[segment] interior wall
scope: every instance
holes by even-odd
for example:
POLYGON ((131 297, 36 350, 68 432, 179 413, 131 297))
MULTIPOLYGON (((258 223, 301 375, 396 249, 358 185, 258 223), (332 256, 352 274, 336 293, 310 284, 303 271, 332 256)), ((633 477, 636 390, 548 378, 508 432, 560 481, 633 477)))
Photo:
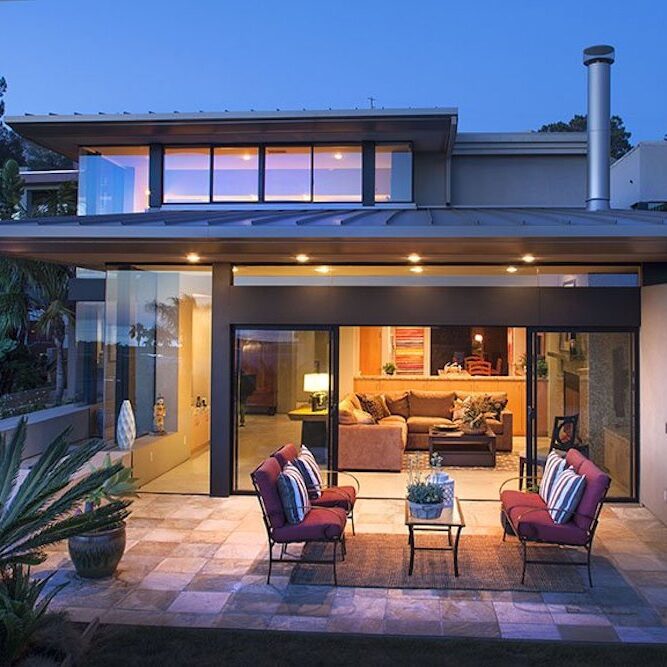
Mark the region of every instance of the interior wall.
POLYGON ((640 420, 640 501, 661 520, 667 524, 667 404, 664 399, 667 392, 667 369, 665 361, 664 333, 667 329, 667 285, 663 284, 641 288, 642 322, 640 332, 640 399, 641 405, 640 420))
POLYGON ((360 367, 359 342, 359 327, 341 327, 339 331, 339 394, 340 398, 353 391, 354 387, 354 377, 357 373, 360 367))

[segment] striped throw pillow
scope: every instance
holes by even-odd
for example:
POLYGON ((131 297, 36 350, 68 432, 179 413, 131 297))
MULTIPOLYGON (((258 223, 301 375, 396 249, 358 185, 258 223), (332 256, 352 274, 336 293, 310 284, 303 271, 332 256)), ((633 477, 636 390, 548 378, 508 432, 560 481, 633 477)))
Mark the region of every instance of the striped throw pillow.
POLYGON ((585 489, 586 482, 585 477, 576 473, 572 468, 568 468, 559 475, 551 490, 548 502, 547 503, 551 517, 556 524, 563 524, 569 521, 575 513, 585 489))
POLYGON ((319 466, 310 450, 302 444, 300 456, 296 459, 293 462, 299 470, 305 483, 310 499, 316 499, 321 497, 323 484, 319 466))
POLYGON ((307 489, 302 475, 298 468, 292 463, 287 463, 278 477, 277 482, 278 490, 287 521, 289 524, 297 524, 301 522, 311 509, 311 504, 307 489))
POLYGON ((542 478, 539 487, 539 495, 545 503, 549 504, 549 500, 550 494, 558 477, 567 468, 565 458, 552 451, 547 457, 542 478))

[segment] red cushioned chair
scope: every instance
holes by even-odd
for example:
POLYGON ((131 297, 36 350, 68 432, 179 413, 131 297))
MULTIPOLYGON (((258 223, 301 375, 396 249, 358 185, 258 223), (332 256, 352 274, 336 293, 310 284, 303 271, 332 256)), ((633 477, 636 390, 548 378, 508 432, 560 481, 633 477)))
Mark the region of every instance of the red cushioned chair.
POLYGON ((339 545, 343 559, 345 555, 345 538, 344 533, 348 513, 342 508, 314 506, 299 524, 289 524, 286 519, 278 489, 277 481, 282 469, 276 458, 270 457, 251 473, 251 477, 261 509, 267 533, 269 548, 269 569, 266 583, 270 583, 273 562, 294 562, 314 564, 332 564, 334 584, 337 585, 336 561, 339 545), (286 559, 287 545, 293 543, 309 543, 312 542, 324 542, 333 544, 332 560, 286 559), (274 547, 277 543, 281 545, 280 558, 274 558, 274 547))
MULTIPOLYGON (((311 500, 312 506, 325 507, 337 507, 345 510, 350 521, 353 535, 355 535, 354 516, 354 507, 360 486, 358 479, 349 473, 339 471, 321 470, 322 474, 335 476, 340 475, 344 475, 352 481, 353 485, 345 486, 331 486, 323 488, 321 497, 316 499, 311 500)), ((298 457, 298 451, 294 444, 289 444, 285 445, 270 455, 277 460, 282 469, 287 462, 291 462, 298 457)))
MULTIPOLYGON (((507 483, 517 478, 508 479, 500 488, 501 511, 504 521, 510 532, 517 536, 522 545, 523 561, 522 583, 524 583, 527 564, 532 563, 587 566, 589 585, 593 586, 591 571, 591 555, 592 545, 601 510, 611 482, 610 477, 576 449, 569 449, 566 455, 566 462, 577 474, 584 475, 586 479, 585 490, 574 515, 569 521, 563 524, 555 524, 549 513, 547 505, 537 493, 511 490, 503 490, 507 483), (533 560, 527 560, 527 543, 540 543, 585 548, 587 555, 586 562, 572 562, 533 560)), ((506 529, 503 535, 503 541, 508 533, 506 529)))

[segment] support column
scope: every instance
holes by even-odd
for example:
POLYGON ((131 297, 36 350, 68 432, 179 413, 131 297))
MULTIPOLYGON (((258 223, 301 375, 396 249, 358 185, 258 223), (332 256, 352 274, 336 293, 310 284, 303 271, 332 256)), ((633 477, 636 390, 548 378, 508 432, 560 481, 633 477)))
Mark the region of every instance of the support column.
POLYGON ((229 496, 231 491, 233 427, 232 397, 233 379, 233 361, 230 317, 229 308, 232 284, 232 265, 227 263, 215 263, 212 268, 212 310, 211 367, 210 442, 210 496, 223 497, 229 496))

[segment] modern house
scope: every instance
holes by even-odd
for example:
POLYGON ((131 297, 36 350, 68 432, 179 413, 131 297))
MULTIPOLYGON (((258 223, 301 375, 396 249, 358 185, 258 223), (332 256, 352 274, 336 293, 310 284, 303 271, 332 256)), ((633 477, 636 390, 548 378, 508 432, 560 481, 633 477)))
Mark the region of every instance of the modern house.
POLYGON ((78 216, 2 222, 0 252, 76 265, 85 269, 72 287, 77 313, 77 398, 95 408, 103 435, 112 443, 121 401, 132 401, 139 435, 131 459, 147 490, 225 495, 252 490, 248 472, 281 442, 301 439, 330 467, 361 470, 371 494, 391 494, 408 452, 428 450, 428 428, 445 415, 430 406, 475 391, 499 397, 493 456, 459 473, 459 495, 478 498, 498 467, 501 480, 525 456, 529 465, 547 444, 555 416, 578 416, 578 438, 613 478, 612 497, 640 501, 667 522, 664 333, 667 322, 667 212, 609 207, 609 70, 614 57, 610 47, 592 47, 583 56, 589 71, 589 134, 461 133, 456 108, 42 116, 7 117, 8 125, 28 139, 76 160, 80 167, 78 216), (377 424, 344 423, 338 404, 352 393, 378 394, 407 402, 400 420, 377 424), (154 433, 154 405, 160 396, 166 404, 165 434, 154 433), (389 363, 397 368, 394 376, 382 371, 389 363))

